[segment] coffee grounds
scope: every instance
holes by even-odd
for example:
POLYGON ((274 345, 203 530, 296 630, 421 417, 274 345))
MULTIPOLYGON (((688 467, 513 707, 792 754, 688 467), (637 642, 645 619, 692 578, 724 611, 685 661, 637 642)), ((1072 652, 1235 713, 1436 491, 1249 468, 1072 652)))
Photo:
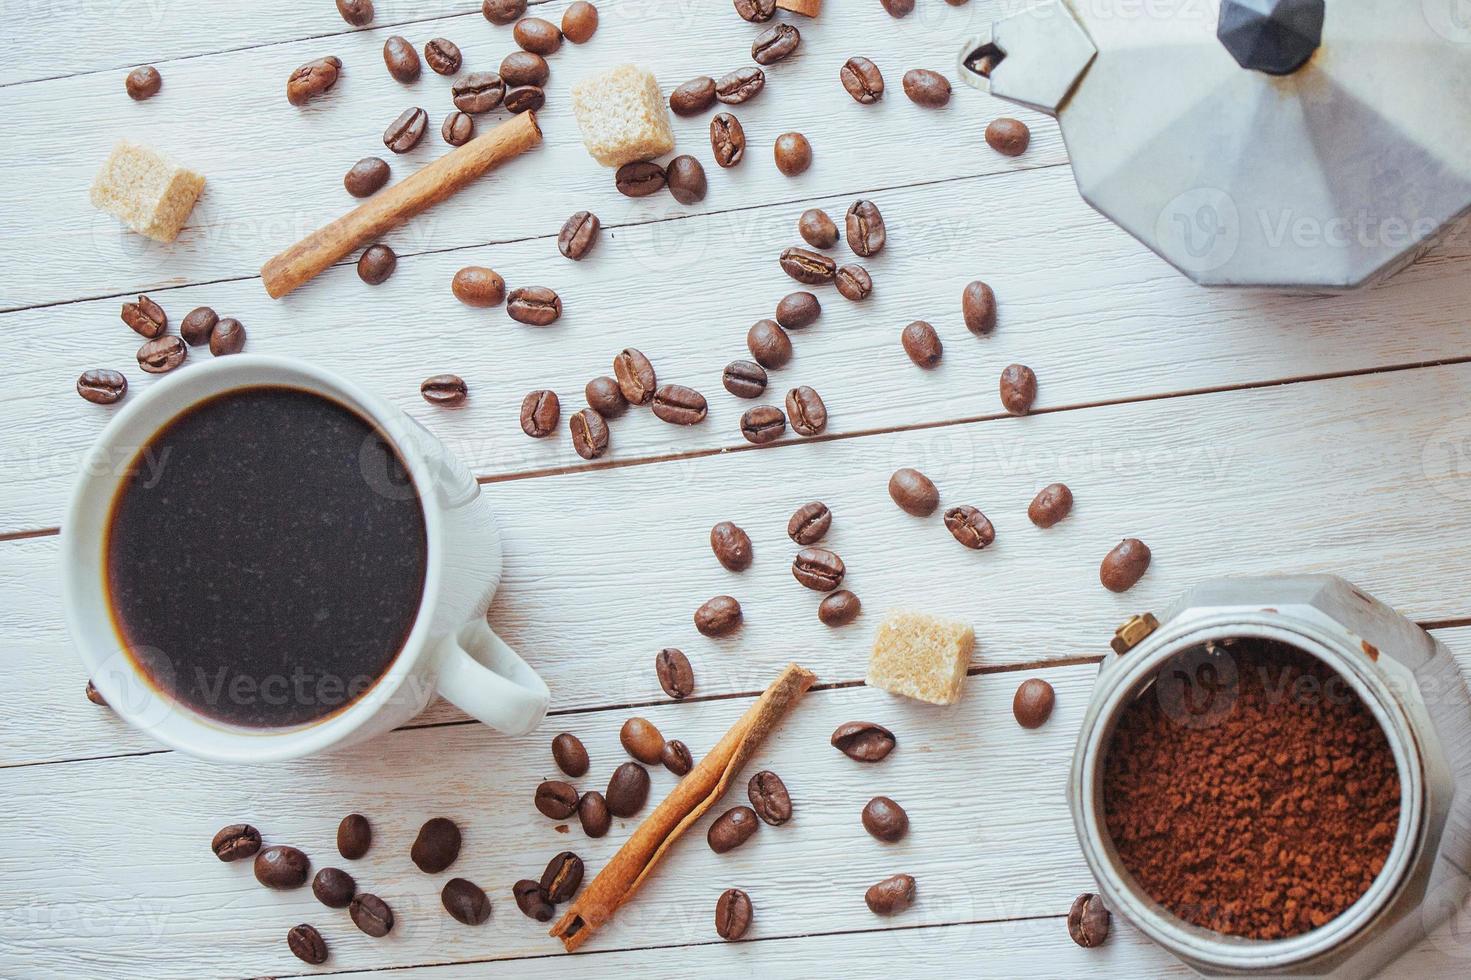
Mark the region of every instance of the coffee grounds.
POLYGON ((1103 785, 1106 826, 1124 865, 1146 892, 1178 918, 1217 932, 1260 940, 1290 938, 1328 923, 1357 901, 1384 867, 1399 820, 1400 785, 1396 765, 1380 725, 1348 684, 1320 661, 1287 645, 1244 639, 1184 653, 1162 671, 1154 686, 1124 709, 1105 758, 1103 785))

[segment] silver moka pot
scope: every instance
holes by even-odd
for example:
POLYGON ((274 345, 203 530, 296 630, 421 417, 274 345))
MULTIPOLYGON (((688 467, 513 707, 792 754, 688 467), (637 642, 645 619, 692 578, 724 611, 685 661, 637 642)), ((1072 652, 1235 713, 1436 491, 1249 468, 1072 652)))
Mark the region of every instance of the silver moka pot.
POLYGON ((1195 281, 1204 285, 1319 290, 1354 288, 1390 276, 1435 243, 1471 205, 1471 15, 1455 0, 1048 0, 997 22, 959 52, 959 74, 968 84, 1057 117, 1083 199, 1195 281))

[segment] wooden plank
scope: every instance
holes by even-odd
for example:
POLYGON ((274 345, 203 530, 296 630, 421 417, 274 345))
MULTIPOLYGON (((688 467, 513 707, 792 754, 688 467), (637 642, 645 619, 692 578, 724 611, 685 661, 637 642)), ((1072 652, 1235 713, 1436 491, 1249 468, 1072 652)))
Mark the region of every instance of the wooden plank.
MULTIPOLYGON (((691 657, 700 696, 759 690, 786 660, 798 657, 828 682, 862 678, 873 629, 886 607, 911 606, 972 621, 978 636, 977 665, 996 666, 1102 653, 1115 625, 1140 609, 1160 610, 1188 586, 1211 575, 1336 571, 1422 622, 1467 616, 1462 569, 1444 547, 1446 528, 1460 526, 1468 480, 1440 467, 1432 450, 1459 430, 1445 425, 1442 407, 1471 399, 1471 364, 1068 412, 496 484, 485 489, 505 519, 505 579, 491 611, 492 623, 549 679, 558 710, 665 700, 651 666, 656 650, 678 645, 691 657), (785 526, 792 509, 818 497, 836 514, 827 544, 846 559, 849 585, 867 605, 852 626, 833 631, 815 619, 818 596, 793 582, 785 526), (888 474, 901 465, 917 465, 937 480, 945 505, 970 502, 984 509, 999 530, 996 544, 971 553, 950 539, 939 518, 913 519, 888 501, 888 474), (1121 597, 1102 590, 1096 577, 1099 559, 1124 535, 1139 535, 1154 548, 1155 565, 1135 589, 1121 597), (715 641, 696 634, 689 618, 701 601, 723 592, 742 599, 747 621, 740 635, 715 641), (756 564, 741 575, 724 571, 708 552, 708 528, 724 518, 740 523, 753 538, 756 564), (1036 488, 1061 477, 1075 489, 1075 515, 1046 533, 1031 526, 1024 513, 1036 488)), ((80 698, 85 678, 68 651, 56 599, 56 541, 42 539, 0 544, 0 607, 7 611, 13 725, 0 727, 0 761, 11 763, 144 750, 149 745, 80 698), (39 741, 31 733, 53 728, 65 733, 39 741)))

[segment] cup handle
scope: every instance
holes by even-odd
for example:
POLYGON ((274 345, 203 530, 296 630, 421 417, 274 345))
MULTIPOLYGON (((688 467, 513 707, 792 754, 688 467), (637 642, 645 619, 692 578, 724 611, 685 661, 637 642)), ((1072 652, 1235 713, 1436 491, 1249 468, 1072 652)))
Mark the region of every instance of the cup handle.
POLYGON ((538 726, 547 712, 550 696, 547 685, 526 662, 492 631, 483 619, 476 619, 441 640, 436 651, 440 664, 437 686, 439 694, 481 722, 509 735, 526 735, 538 726))

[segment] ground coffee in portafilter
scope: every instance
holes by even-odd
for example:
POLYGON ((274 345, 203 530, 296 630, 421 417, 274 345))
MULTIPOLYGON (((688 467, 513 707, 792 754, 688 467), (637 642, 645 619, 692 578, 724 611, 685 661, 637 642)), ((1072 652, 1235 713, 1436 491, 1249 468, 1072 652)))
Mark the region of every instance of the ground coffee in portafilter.
POLYGON ((1360 898, 1385 866, 1399 821, 1400 782, 1396 765, 1382 728, 1346 681, 1315 657, 1283 644, 1244 639, 1184 652, 1162 670, 1155 683, 1122 712, 1106 754, 1103 787, 1106 826, 1124 866, 1148 894, 1181 920, 1225 934, 1260 940, 1289 938, 1327 924, 1360 898))

